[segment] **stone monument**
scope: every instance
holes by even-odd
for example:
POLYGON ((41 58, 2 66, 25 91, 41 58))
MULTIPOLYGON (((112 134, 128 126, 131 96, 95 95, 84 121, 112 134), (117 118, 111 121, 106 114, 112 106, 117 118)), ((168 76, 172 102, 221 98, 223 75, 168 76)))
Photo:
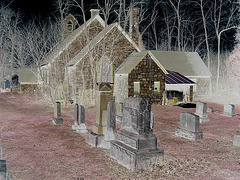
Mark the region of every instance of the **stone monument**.
POLYGON ((93 146, 95 147, 99 147, 98 146, 103 139, 104 135, 103 137, 104 134, 107 130, 107 106, 109 101, 111 101, 112 97, 112 89, 110 85, 108 84, 104 84, 96 93, 96 123, 93 125, 91 134, 90 132, 88 138, 88 143, 93 146))
POLYGON ((116 121, 115 110, 116 112, 115 103, 114 101, 110 101, 108 104, 107 109, 107 131, 104 135, 104 137, 101 143, 100 145, 99 143, 99 147, 102 147, 106 149, 110 149, 110 141, 115 140, 116 121))
POLYGON ((203 133, 199 131, 199 124, 200 126, 199 120, 199 116, 195 114, 191 113, 182 113, 181 112, 180 117, 179 127, 176 128, 175 135, 181 137, 191 140, 199 140, 203 138, 203 133))
POLYGON ((72 129, 76 130, 79 133, 84 133, 88 132, 88 131, 85 124, 85 108, 81 105, 80 104, 80 108, 78 104, 75 104, 74 119, 74 125, 72 125, 72 129))
POLYGON ((225 104, 224 106, 224 110, 223 115, 228 117, 232 117, 235 116, 235 106, 231 104, 225 104))
POLYGON ((63 124, 63 119, 61 117, 61 106, 60 102, 56 102, 54 105, 54 117, 52 119, 52 123, 55 124, 59 125, 63 124))
POLYGON ((208 122, 211 120, 208 118, 207 111, 207 103, 202 103, 204 102, 197 101, 196 106, 196 112, 195 114, 199 116, 199 122, 201 123, 208 122))
POLYGON ((85 122, 85 108, 81 105, 80 104, 79 111, 79 120, 78 127, 77 125, 76 131, 80 133, 84 133, 88 132, 85 122))
POLYGON ((123 106, 123 119, 121 128, 118 132, 116 136, 116 140, 111 141, 110 152, 110 156, 118 161, 122 165, 128 168, 133 170, 142 169, 146 169, 150 165, 155 163, 160 163, 163 155, 163 150, 157 148, 157 139, 153 133, 150 127, 151 111, 151 105, 148 100, 142 98, 136 97, 131 97, 126 99, 123 106))

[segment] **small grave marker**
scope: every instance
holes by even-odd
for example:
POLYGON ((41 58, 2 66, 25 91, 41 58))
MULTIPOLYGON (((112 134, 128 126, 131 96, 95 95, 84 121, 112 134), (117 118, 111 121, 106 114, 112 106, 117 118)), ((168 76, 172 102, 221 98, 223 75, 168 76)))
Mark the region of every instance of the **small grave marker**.
POLYGON ((79 111, 79 124, 77 128, 76 127, 77 132, 81 133, 85 133, 88 132, 88 131, 85 124, 85 108, 81 105, 80 104, 79 111))
POLYGON ((63 119, 61 117, 61 106, 60 102, 56 102, 54 105, 54 116, 52 120, 52 123, 55 124, 59 125, 63 124, 63 119))
POLYGON ((7 176, 7 169, 6 164, 6 160, 0 160, 0 180, 5 180, 7 176))
POLYGON ((223 115, 228 117, 232 117, 235 116, 235 106, 232 104, 225 104, 224 106, 224 110, 223 115))
POLYGON ((197 101, 196 106, 196 112, 195 114, 199 116, 199 122, 201 123, 208 122, 211 120, 208 118, 207 111, 207 103, 202 103, 204 102, 197 101))
POLYGON ((239 147, 240 147, 240 135, 234 135, 233 141, 233 145, 239 147))

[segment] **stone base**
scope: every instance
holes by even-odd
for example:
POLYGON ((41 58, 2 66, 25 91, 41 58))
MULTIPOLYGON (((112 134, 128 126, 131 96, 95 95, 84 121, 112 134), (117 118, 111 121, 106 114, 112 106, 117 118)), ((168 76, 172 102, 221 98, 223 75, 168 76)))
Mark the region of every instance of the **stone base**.
POLYGON ((233 145, 239 147, 240 147, 240 135, 234 135, 233 141, 233 145))
POLYGON ((98 147, 101 147, 105 149, 110 149, 110 142, 113 140, 115 140, 115 133, 109 132, 108 132, 104 134, 104 137, 100 144, 99 143, 98 147))
POLYGON ((103 135, 107 130, 107 126, 103 126, 98 124, 96 124, 92 126, 92 132, 96 134, 102 134, 103 135))
POLYGON ((199 123, 203 123, 208 122, 211 120, 208 118, 203 118, 199 117, 199 123))
POLYGON ((139 151, 128 146, 118 141, 111 141, 110 154, 110 156, 118 161, 118 163, 124 166, 129 169, 134 170, 143 169, 147 169, 150 167, 148 166, 160 164, 162 163, 162 157, 164 152, 162 149, 158 149, 158 148, 150 150, 144 151, 139 151))
POLYGON ((77 126, 78 125, 72 125, 72 129, 75 130, 76 130, 77 126))
POLYGON ((87 128, 85 124, 80 124, 80 125, 76 127, 76 131, 79 133, 87 133, 88 132, 87 128))
POLYGON ((102 139, 103 141, 104 135, 100 135, 93 133, 95 132, 90 132, 92 133, 89 133, 88 138, 88 144, 94 147, 99 147, 99 144, 100 146, 102 139))
POLYGON ((224 112, 222 115, 228 117, 234 117, 236 115, 227 113, 224 112))
POLYGON ((59 125, 63 124, 63 119, 61 118, 54 118, 53 116, 52 121, 52 123, 55 125, 59 125))
POLYGON ((201 132, 193 132, 183 129, 182 129, 178 127, 177 126, 175 133, 175 135, 181 137, 191 140, 199 140, 203 138, 203 133, 201 132))
POLYGON ((138 135, 124 130, 119 130, 121 131, 118 131, 116 139, 121 142, 135 149, 140 150, 156 149, 157 147, 157 139, 154 134, 150 133, 142 135, 138 135))

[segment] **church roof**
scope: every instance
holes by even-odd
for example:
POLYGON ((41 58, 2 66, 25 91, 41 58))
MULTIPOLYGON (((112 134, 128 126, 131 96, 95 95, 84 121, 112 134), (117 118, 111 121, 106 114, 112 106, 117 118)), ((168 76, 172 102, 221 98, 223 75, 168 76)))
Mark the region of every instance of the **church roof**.
POLYGON ((87 26, 88 27, 92 22, 97 21, 104 27, 105 26, 105 22, 104 21, 99 15, 95 15, 94 17, 90 19, 85 23, 79 27, 65 38, 55 45, 46 55, 43 59, 44 59, 42 65, 45 65, 51 61, 57 58, 64 50, 68 48, 71 43, 79 36, 83 33, 87 26))
POLYGON ((121 27, 118 23, 113 23, 108 26, 99 33, 83 48, 72 60, 67 63, 67 66, 73 66, 77 64, 81 61, 83 57, 89 53, 103 38, 115 28, 122 33, 123 36, 134 46, 137 51, 142 51, 139 48, 127 34, 121 27))
POLYGON ((169 51, 163 51, 151 50, 149 53, 153 55, 165 69, 177 72, 185 76, 190 77, 204 77, 208 78, 212 76, 210 72, 200 57, 197 52, 189 52, 169 51))

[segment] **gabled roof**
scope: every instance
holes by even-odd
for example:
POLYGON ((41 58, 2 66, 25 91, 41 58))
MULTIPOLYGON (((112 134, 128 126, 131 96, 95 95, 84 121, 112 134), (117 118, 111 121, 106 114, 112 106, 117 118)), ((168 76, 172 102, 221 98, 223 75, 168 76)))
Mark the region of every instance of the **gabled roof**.
POLYGON ((92 22, 97 21, 104 27, 105 26, 105 22, 104 21, 99 15, 96 15, 90 19, 85 23, 79 27, 65 38, 58 43, 48 52, 44 58, 44 60, 43 65, 44 65, 56 58, 61 52, 68 48, 71 43, 79 36, 83 33, 87 26, 88 28, 89 24, 90 26, 92 22))
POLYGON ((195 84, 195 83, 181 74, 177 72, 167 70, 168 74, 166 76, 166 84, 195 84))
POLYGON ((115 74, 128 74, 132 71, 135 66, 137 66, 140 61, 148 54, 149 54, 153 60, 165 74, 169 74, 168 73, 164 67, 157 61, 155 57, 148 53, 150 52, 148 51, 142 51, 140 52, 135 52, 131 53, 127 59, 125 59, 123 63, 115 70, 115 74))
POLYGON ((38 79, 37 75, 38 73, 38 69, 36 68, 19 68, 18 70, 19 82, 22 84, 36 84, 38 83, 38 79))
POLYGON ((91 40, 72 60, 68 62, 66 66, 73 66, 78 64, 89 52, 90 51, 99 43, 102 39, 116 27, 129 42, 134 46, 137 51, 142 51, 139 48, 127 34, 121 27, 118 23, 114 23, 108 26, 104 29, 91 40))
POLYGON ((210 72, 200 57, 197 52, 187 52, 167 51, 163 51, 151 50, 149 53, 153 55, 165 69, 169 69, 168 70, 177 72, 185 76, 190 77, 190 76, 195 77, 211 77, 211 73, 210 72))

